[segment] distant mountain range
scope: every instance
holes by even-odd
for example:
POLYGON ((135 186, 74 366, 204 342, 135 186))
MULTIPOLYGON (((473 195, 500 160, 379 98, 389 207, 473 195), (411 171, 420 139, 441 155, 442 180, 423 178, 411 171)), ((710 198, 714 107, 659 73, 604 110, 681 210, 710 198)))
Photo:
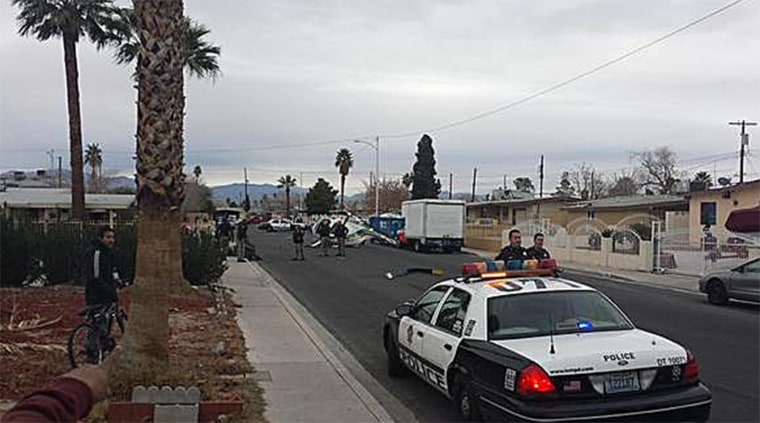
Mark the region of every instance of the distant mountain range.
MULTIPOLYGON (((53 170, 15 171, 7 171, 0 173, 0 179, 10 186, 43 188, 41 187, 47 187, 54 188, 58 186, 58 169, 53 170)), ((103 176, 106 183, 106 190, 113 190, 121 188, 135 188, 135 181, 133 177, 121 176, 103 176)), ((71 171, 67 169, 62 170, 61 179, 64 187, 69 187, 71 178, 71 171)), ((90 177, 89 172, 85 172, 85 184, 89 183, 90 177)))
MULTIPOLYGON (((213 199, 223 201, 228 198, 233 201, 238 202, 243 200, 245 191, 245 184, 240 183, 229 184, 211 187, 213 199)), ((248 184, 248 194, 251 200, 261 200, 264 195, 270 197, 284 195, 284 190, 279 188, 275 185, 271 184, 248 184)), ((309 190, 298 187, 291 188, 291 196, 295 197, 300 194, 305 195, 309 190)))

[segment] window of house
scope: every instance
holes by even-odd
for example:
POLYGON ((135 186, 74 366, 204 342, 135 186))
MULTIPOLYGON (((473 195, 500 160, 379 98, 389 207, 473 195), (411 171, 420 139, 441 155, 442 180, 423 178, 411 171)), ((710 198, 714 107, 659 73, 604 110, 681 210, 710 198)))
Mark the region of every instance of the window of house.
POLYGON ((700 205, 700 225, 715 225, 717 220, 717 206, 715 202, 702 202, 700 205))

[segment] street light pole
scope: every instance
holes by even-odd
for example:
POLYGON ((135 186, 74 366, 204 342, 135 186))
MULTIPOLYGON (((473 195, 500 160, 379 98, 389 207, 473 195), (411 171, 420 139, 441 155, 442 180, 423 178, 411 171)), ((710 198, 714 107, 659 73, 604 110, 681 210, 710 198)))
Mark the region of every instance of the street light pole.
POLYGON ((374 183, 375 187, 375 216, 379 216, 379 185, 380 181, 379 174, 379 167, 380 145, 380 137, 376 135, 374 144, 364 140, 356 139, 352 141, 355 143, 359 143, 367 145, 374 149, 376 153, 375 162, 375 179, 374 183))
POLYGON ((377 176, 375 186, 375 216, 379 218, 379 180, 380 182, 379 173, 379 160, 380 152, 379 148, 380 148, 379 144, 380 140, 379 136, 376 136, 375 139, 376 161, 376 172, 377 176))

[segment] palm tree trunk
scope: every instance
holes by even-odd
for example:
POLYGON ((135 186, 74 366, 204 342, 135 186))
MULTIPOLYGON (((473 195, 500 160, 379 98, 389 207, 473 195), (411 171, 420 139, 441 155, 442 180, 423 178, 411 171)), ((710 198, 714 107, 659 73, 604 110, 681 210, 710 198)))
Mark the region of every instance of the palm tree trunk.
POLYGON ((181 255, 178 226, 179 210, 184 194, 183 153, 184 83, 182 69, 181 21, 183 14, 183 0, 134 0, 141 43, 138 65, 137 189, 138 211, 138 239, 135 283, 131 306, 131 318, 124 342, 124 357, 119 366, 122 370, 131 368, 132 374, 139 368, 149 373, 165 369, 168 358, 168 303, 169 293, 180 265, 177 259, 181 255))
POLYGON ((344 206, 344 190, 346 175, 342 174, 341 175, 341 181, 340 200, 340 209, 343 210, 344 206))
POLYGON ((286 186, 286 216, 290 216, 290 187, 288 186, 286 186))
POLYGON ((74 219, 83 220, 85 207, 85 193, 83 170, 81 121, 80 106, 80 97, 78 85, 78 67, 76 51, 76 35, 64 34, 63 38, 68 110, 69 128, 72 205, 71 211, 74 219))
POLYGON ((91 170, 90 191, 94 193, 97 192, 97 175, 96 168, 93 166, 91 170))

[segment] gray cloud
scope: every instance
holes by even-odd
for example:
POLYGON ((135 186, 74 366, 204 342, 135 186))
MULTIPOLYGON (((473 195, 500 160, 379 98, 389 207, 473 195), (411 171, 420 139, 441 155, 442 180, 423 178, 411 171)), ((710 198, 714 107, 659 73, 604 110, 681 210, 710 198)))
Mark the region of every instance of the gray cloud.
MULTIPOLYGON (((281 173, 306 171, 304 180, 325 176, 337 181, 332 163, 336 149, 344 145, 357 151, 355 177, 349 178, 350 189, 356 190, 374 167, 373 151, 348 142, 283 150, 256 150, 262 146, 330 140, 422 130, 467 117, 517 99, 579 73, 657 37, 726 3, 716 0, 438 1, 258 1, 186 1, 187 13, 212 28, 211 39, 222 46, 222 77, 215 82, 187 80, 186 163, 203 165, 210 183, 242 178, 241 167, 248 166, 255 181, 274 181, 281 173)), ((478 165, 484 190, 500 183, 502 174, 535 176, 539 154, 546 154, 549 179, 575 163, 585 161, 611 171, 630 165, 630 152, 668 144, 685 159, 735 151, 737 145, 736 130, 725 123, 738 118, 756 119, 760 104, 760 59, 753 53, 760 48, 759 2, 748 0, 733 9, 616 66, 532 102, 470 124, 434 134, 440 176, 455 173, 455 186, 467 192, 472 168, 478 165)), ((66 111, 61 42, 42 43, 16 36, 11 5, 0 4, 0 53, 14 59, 0 63, 0 168, 41 166, 49 162, 44 152, 52 148, 65 154, 67 147, 66 111)), ((135 116, 131 69, 114 65, 108 51, 99 53, 85 43, 79 50, 85 142, 102 142, 108 166, 130 174, 135 116)), ((418 134, 410 138, 381 140, 382 172, 394 177, 410 170, 418 134)), ((719 172, 731 172, 734 162, 718 162, 719 172)))

